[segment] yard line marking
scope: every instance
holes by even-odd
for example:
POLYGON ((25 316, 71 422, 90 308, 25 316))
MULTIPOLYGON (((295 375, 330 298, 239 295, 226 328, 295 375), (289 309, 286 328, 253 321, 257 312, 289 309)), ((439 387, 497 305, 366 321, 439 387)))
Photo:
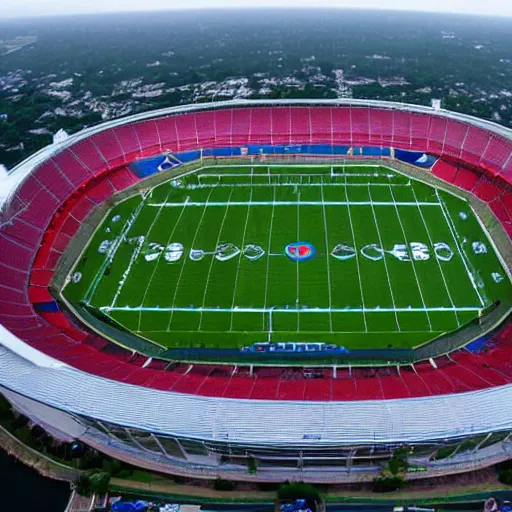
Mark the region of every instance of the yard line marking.
MULTIPOLYGON (((109 306, 103 306, 98 309, 104 312, 117 311, 140 311, 165 312, 179 311, 182 312, 212 312, 255 313, 267 313, 271 310, 275 313, 290 313, 297 314, 297 309, 292 307, 288 309, 275 307, 248 308, 242 307, 229 308, 197 307, 162 307, 158 306, 152 307, 145 307, 117 306, 112 308, 109 306)), ((306 307, 299 309, 303 313, 328 313, 331 311, 334 313, 351 313, 355 312, 370 313, 411 312, 442 312, 461 311, 472 312, 481 310, 481 306, 447 307, 431 307, 425 308, 421 307, 411 308, 400 307, 395 309, 391 308, 367 308, 363 307, 355 308, 310 308, 306 307)))
MULTIPOLYGON (((390 186, 390 191, 395 207, 396 212, 399 222, 404 238, 405 243, 409 246, 409 244, 405 230, 403 225, 398 207, 396 204, 395 199, 392 188, 390 186)), ((422 303, 424 308, 426 308, 426 305, 421 287, 419 279, 417 274, 416 267, 414 262, 414 258, 411 258, 411 262, 416 281, 420 295, 422 303)), ((427 310, 426 314, 429 326, 429 330, 432 331, 432 325, 430 316, 427 310)))
MULTIPOLYGON (((278 206, 295 206, 298 204, 302 206, 322 206, 321 201, 278 201, 274 203, 270 201, 256 201, 251 203, 251 206, 270 206, 274 204, 278 206)), ((325 204, 329 206, 344 206, 348 205, 355 206, 362 205, 369 206, 371 203, 367 201, 327 201, 325 204)), ((246 206, 250 203, 246 201, 235 201, 229 203, 225 202, 212 202, 208 203, 208 207, 212 207, 233 206, 246 206)), ((374 202, 373 206, 395 206, 395 204, 399 206, 416 206, 417 202, 374 202)), ((177 203, 148 203, 147 206, 152 207, 182 207, 184 203, 181 202, 177 203)), ((206 205, 206 202, 189 201, 186 207, 201 207, 206 205)), ((441 207, 440 203, 428 202, 419 202, 420 206, 430 206, 441 207)), ((212 187, 213 190, 218 187, 212 187)))
MULTIPOLYGON (((398 330, 401 331, 401 328, 397 312, 396 311, 396 305, 390 276, 387 263, 387 259, 384 254, 382 260, 383 261, 391 297, 393 306, 393 309, 395 309, 395 318, 398 330)), ((368 187, 368 192, 370 200, 372 213, 373 214, 374 222, 376 228, 377 234, 379 241, 380 247, 384 247, 379 227, 379 225, 373 204, 372 199, 370 187, 368 187)))
POLYGON ((128 218, 121 232, 111 245, 108 250, 104 261, 83 298, 88 305, 94 294, 99 283, 103 277, 106 269, 113 260, 121 244, 124 240, 131 227, 135 221, 143 206, 147 195, 141 194, 142 200, 133 213, 128 218))
POLYGON ((453 225, 453 222, 449 214, 445 209, 446 208, 442 200, 439 195, 438 189, 435 189, 437 198, 440 202, 441 206, 441 210, 448 225, 452 236, 456 245, 466 270, 471 283, 477 295, 482 307, 486 306, 485 305, 480 293, 474 277, 469 268, 464 251, 462 249, 459 243, 455 228, 453 225))
MULTIPOLYGON (((275 209, 276 187, 274 187, 273 192, 273 196, 271 216, 269 234, 268 242, 267 259, 266 275, 265 284, 264 307, 267 307, 268 288, 269 274, 270 259, 271 251, 271 245, 273 225, 274 215, 275 209)), ((263 314, 263 330, 265 327, 265 317, 263 314)))
MULTIPOLYGON (((305 335, 312 336, 318 334, 333 334, 328 331, 316 330, 314 331, 302 331, 305 335)), ((255 330, 250 331, 251 334, 261 334, 262 341, 266 335, 267 339, 268 343, 268 338, 269 330, 263 330, 261 331, 255 330)), ((284 334, 297 334, 296 331, 291 331, 281 330, 277 331, 273 330, 272 333, 277 332, 284 334)), ((143 333, 165 333, 165 330, 144 330, 143 333)), ((372 331, 372 334, 389 334, 395 331, 372 331)), ((341 331, 342 334, 359 334, 363 331, 341 331)), ((401 331, 400 334, 417 334, 419 331, 401 331)), ((207 334, 218 334, 220 331, 209 331, 203 330, 202 333, 207 334)), ((233 334, 247 334, 248 331, 232 331, 233 334)), ((306 341, 306 343, 327 343, 329 342, 315 341, 306 341)), ((444 334, 444 331, 434 331, 430 334, 444 334)), ((189 333, 194 331, 175 331, 178 332, 185 332, 189 333)), ((283 341, 282 343, 298 343, 296 342, 291 342, 283 341)))
MULTIPOLYGON (((268 187, 274 185, 270 183, 236 183, 238 184, 230 183, 223 183, 220 181, 213 183, 203 183, 199 182, 197 186, 198 189, 214 187, 236 187, 240 188, 251 187, 268 187)), ((390 184, 386 183, 371 183, 371 187, 386 187, 390 186, 397 187, 410 187, 411 183, 400 184, 394 183, 390 184)), ((350 187, 366 187, 368 184, 356 183, 347 183, 346 186, 350 187)), ((302 185, 306 187, 319 187, 320 184, 310 182, 302 185)), ((337 187, 345 186, 343 183, 333 183, 328 186, 337 187)), ((280 183, 277 185, 284 186, 294 186, 294 183, 280 183)), ((323 175, 301 175, 309 178, 323 175)), ((185 190, 189 188, 185 185, 176 187, 185 190)), ((278 181, 281 181, 280 176, 278 181)))
MULTIPOLYGON (((242 250, 239 255, 238 263, 237 268, 234 286, 232 305, 234 309, 236 296, 240 267, 243 257, 243 248, 245 247, 246 235, 247 228, 250 214, 250 204, 248 205, 246 218, 242 240, 242 245, 241 243, 242 250)), ((233 315, 231 315, 230 324, 230 332, 233 328, 233 315)), ((251 188, 249 204, 251 202, 253 193, 253 189, 251 188)))
MULTIPOLYGON (((358 251, 356 251, 356 261, 358 272, 358 278, 361 297, 363 314, 363 319, 365 327, 365 332, 368 332, 367 322, 366 317, 364 296, 362 282, 358 251)), ((355 248, 356 246, 356 241, 354 227, 353 229, 352 217, 350 209, 350 203, 348 200, 348 192, 346 188, 344 188, 345 196, 347 200, 346 203, 348 212, 349 220, 352 236, 352 240, 355 248)), ((345 181, 346 183, 346 176, 345 181)))
MULTIPOLYGON (((187 260, 185 252, 183 256, 183 261, 178 278, 176 282, 174 292, 172 306, 174 307, 176 300, 179 287, 180 283, 187 260)), ((208 200, 213 191, 213 188, 209 194, 199 222, 195 231, 191 246, 191 248, 194 248, 197 235, 201 227, 207 208, 208 200)), ((172 322, 174 310, 169 310, 172 311, 170 317, 166 330, 169 331, 172 322)))
MULTIPOLYGON (((321 189, 322 203, 324 226, 324 230, 326 249, 327 274, 328 282, 328 290, 329 294, 328 298, 329 302, 329 309, 333 308, 332 307, 332 297, 331 282, 330 271, 329 246, 328 235, 326 214, 324 196, 323 181, 322 177, 321 189)), ((330 332, 333 332, 332 314, 330 311, 329 316, 330 332)))
MULTIPOLYGON (((296 262, 296 308, 299 309, 300 299, 300 283, 299 276, 300 278, 299 263, 299 259, 296 262)), ((297 189, 297 197, 298 197, 296 213, 297 217, 297 241, 301 240, 300 239, 300 205, 299 207, 300 199, 300 186, 297 189)), ((300 315, 298 312, 297 317, 297 332, 301 331, 300 330, 300 315)))
MULTIPOLYGON (((161 259, 165 251, 165 248, 158 256, 153 270, 145 290, 144 295, 141 302, 141 306, 143 306, 148 292, 150 288, 155 274, 161 259)), ((177 220, 174 225, 165 245, 166 248, 171 241, 184 213, 185 209, 185 205, 184 205, 179 215, 177 220)), ((142 315, 142 311, 139 315, 138 324, 138 332, 140 332, 142 315)))
MULTIPOLYGON (((121 293, 124 286, 128 278, 134 263, 139 255, 141 251, 145 241, 147 240, 154 225, 157 221, 163 211, 163 208, 160 208, 150 224, 149 228, 146 231, 145 235, 141 236, 136 246, 133 251, 126 270, 123 274, 120 282, 112 301, 112 306, 114 306, 121 293)), ((166 202, 169 197, 172 189, 170 187, 165 200, 166 202)), ((150 194, 152 193, 154 189, 151 189, 150 194)))
MULTIPOLYGON (((434 258, 437 262, 443 281, 444 285, 452 307, 455 307, 455 305, 448 286, 447 283, 442 266, 438 258, 434 258)), ((418 210, 422 219, 422 221, 425 227, 427 234, 431 247, 434 247, 434 243, 427 223, 420 206, 418 204, 418 210)), ((459 327, 461 325, 460 321, 459 316, 455 310, 455 316, 459 327)), ((413 196, 417 202, 417 197, 413 186, 412 188, 413 196)))
POLYGON ((118 298, 121 293, 125 283, 129 276, 131 269, 133 265, 140 253, 143 245, 146 239, 146 236, 140 236, 135 247, 132 252, 129 262, 125 271, 123 274, 116 291, 112 300, 112 306, 114 306, 118 298))
MULTIPOLYGON (((197 178, 208 177, 215 177, 219 178, 228 177, 245 177, 264 176, 271 175, 271 173, 260 174, 248 173, 224 173, 205 173, 197 174, 197 178)), ((383 173, 339 173, 331 172, 329 176, 344 177, 344 176, 351 177, 377 177, 396 178, 400 176, 393 174, 394 175, 383 173)), ((329 174, 325 172, 320 172, 318 173, 300 173, 304 176, 321 176, 329 174)), ((288 173, 276 173, 272 176, 289 177, 294 177, 298 174, 288 173)), ((402 185, 408 185, 406 183, 402 185)))
MULTIPOLYGON (((289 163, 284 161, 281 163, 268 163, 264 164, 260 163, 249 163, 227 164, 222 163, 222 167, 227 168, 236 168, 251 167, 255 168, 260 167, 269 168, 281 168, 285 167, 296 168, 313 168, 328 167, 333 164, 317 163, 289 163)), ((372 167, 389 169, 386 165, 382 163, 375 163, 370 160, 363 163, 354 161, 347 164, 345 162, 332 165, 335 168, 341 168, 345 169, 347 165, 352 168, 357 167, 372 167)), ((201 168, 216 168, 216 166, 210 164, 206 164, 201 168)), ((393 168, 388 170, 396 172, 393 168)))
MULTIPOLYGON (((216 261, 216 257, 212 257, 211 260, 208 272, 204 289, 202 307, 205 307, 206 298, 209 282, 210 277, 214 262, 216 261)), ((220 243, 222 231, 223 229, 229 208, 229 198, 233 195, 234 188, 230 193, 228 200, 228 204, 225 211, 219 230, 217 239, 215 247, 218 247, 219 243, 220 243)), ((199 331, 201 330, 202 320, 203 316, 201 311, 199 324, 197 330, 199 331)))

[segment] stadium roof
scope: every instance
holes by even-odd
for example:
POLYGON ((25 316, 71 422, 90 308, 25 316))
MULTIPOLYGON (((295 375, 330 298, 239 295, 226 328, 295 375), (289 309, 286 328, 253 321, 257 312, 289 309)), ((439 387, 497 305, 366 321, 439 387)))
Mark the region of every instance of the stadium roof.
POLYGON ((5 347, 0 347, 0 385, 31 398, 62 410, 112 423, 159 433, 206 440, 248 444, 299 445, 417 442, 442 439, 512 428, 512 408, 505 405, 512 403, 512 384, 476 392, 411 399, 334 402, 315 402, 248 400, 206 397, 161 391, 122 383, 88 374, 64 365, 38 366, 5 347))

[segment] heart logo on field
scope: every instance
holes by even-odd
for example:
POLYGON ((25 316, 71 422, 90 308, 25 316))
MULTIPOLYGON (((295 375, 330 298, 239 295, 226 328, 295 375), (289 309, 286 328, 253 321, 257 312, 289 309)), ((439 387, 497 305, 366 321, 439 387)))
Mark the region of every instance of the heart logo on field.
POLYGON ((309 259, 314 256, 315 250, 312 244, 305 242, 297 242, 289 244, 285 247, 285 252, 287 256, 291 259, 295 261, 304 261, 309 259))

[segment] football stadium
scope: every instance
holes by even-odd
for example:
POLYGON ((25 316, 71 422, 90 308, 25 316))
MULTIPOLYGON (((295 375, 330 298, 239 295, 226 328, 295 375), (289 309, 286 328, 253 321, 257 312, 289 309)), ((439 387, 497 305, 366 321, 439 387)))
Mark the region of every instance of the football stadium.
POLYGON ((59 131, 50 145, 0 176, 0 391, 15 408, 61 441, 78 440, 113 457, 155 471, 206 479, 221 477, 240 481, 349 483, 372 480, 397 449, 407 447, 410 479, 442 476, 486 467, 512 458, 512 185, 512 130, 490 122, 432 107, 362 100, 237 100, 167 108, 100 124, 70 136, 59 131))

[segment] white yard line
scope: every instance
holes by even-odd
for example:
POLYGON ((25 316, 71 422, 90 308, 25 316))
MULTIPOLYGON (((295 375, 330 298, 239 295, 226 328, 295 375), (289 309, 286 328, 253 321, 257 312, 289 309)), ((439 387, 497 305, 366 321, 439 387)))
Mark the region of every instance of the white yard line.
MULTIPOLYGON (((250 215, 250 204, 248 205, 246 219, 243 234, 241 248, 242 246, 242 251, 240 252, 239 259, 237 267, 235 280, 234 287, 232 305, 232 309, 234 309, 239 276, 241 263, 244 256, 243 251, 244 246, 245 248, 246 236, 247 228, 250 215)), ((233 328, 233 313, 230 320, 230 332, 233 328)), ((253 193, 253 189, 251 188, 250 198, 249 203, 251 202, 253 193)))
MULTIPOLYGON (((175 285, 172 306, 174 308, 180 283, 187 260, 187 255, 184 251, 183 261, 177 281, 175 285)), ((191 248, 194 248, 196 238, 201 227, 207 208, 208 199, 213 191, 213 188, 206 201, 206 204, 197 227, 191 244, 191 248)), ((172 321, 174 309, 170 309, 171 313, 169 321, 166 330, 169 332, 172 321)))
MULTIPOLYGON (((111 306, 114 307, 116 302, 119 297, 126 282, 129 276, 132 267, 140 253, 145 242, 148 238, 154 225, 160 216, 163 211, 163 208, 160 208, 157 213, 154 217, 149 227, 144 235, 140 237, 138 242, 132 253, 130 260, 126 269, 122 277, 118 287, 112 301, 111 306)), ((166 202, 169 197, 172 189, 169 186, 169 190, 166 197, 166 202)), ((152 189, 151 192, 152 193, 154 189, 152 189)))
MULTIPOLYGON (((299 259, 296 262, 296 308, 299 309, 300 301, 300 278, 299 263, 299 259)), ((299 207, 300 201, 300 186, 297 189, 297 198, 298 196, 296 215, 297 213, 297 241, 300 241, 300 205, 299 207)), ((301 331, 300 330, 300 313, 297 314, 297 332, 301 331)))
MULTIPOLYGON (((261 340, 263 341, 268 340, 269 329, 259 331, 255 330, 249 331, 253 334, 261 334, 261 340)), ((311 336, 315 334, 333 334, 326 330, 316 330, 314 331, 307 331, 307 335, 311 336)), ((154 330, 153 329, 144 331, 145 334, 154 333, 165 333, 165 330, 154 330)), ((279 330, 279 334, 292 334, 297 335, 296 331, 279 330)), ((372 335, 383 334, 390 334, 390 331, 372 331, 372 335)), ((343 331, 342 334, 359 334, 365 331, 343 331)), ((417 334, 419 331, 401 331, 401 334, 417 334)), ((219 334, 219 331, 209 331, 203 330, 202 333, 219 334)), ((248 331, 232 331, 233 334, 247 334, 248 331)), ((434 331, 429 334, 444 334, 446 331, 434 331)), ((308 341, 311 343, 322 343, 324 342, 312 341, 308 341)), ((184 331, 187 332, 196 332, 194 331, 184 331)), ((435 338, 433 335, 431 339, 435 338)), ((273 330, 272 333, 277 331, 273 330)), ((270 314, 269 310, 268 314, 270 314)))
MULTIPOLYGON (((262 176, 262 177, 270 175, 274 176, 287 177, 295 177, 298 175, 295 173, 274 173, 276 174, 266 173, 203 173, 201 174, 197 174, 198 178, 207 177, 215 177, 219 178, 228 177, 253 177, 262 176)), ((390 178, 391 176, 395 177, 397 176, 384 173, 381 174, 377 173, 331 173, 330 176, 343 177, 385 177, 390 178)), ((328 173, 322 173, 303 173, 302 176, 319 176, 328 175, 328 173)))
MULTIPOLYGON (((392 188, 390 186, 390 192, 394 202, 395 206, 396 212, 399 222, 404 238, 405 243, 409 246, 409 242, 402 222, 400 214, 393 192, 392 188)), ((426 305, 421 287, 421 285, 417 274, 416 267, 414 262, 414 258, 411 258, 411 263, 420 295, 423 306, 426 310, 426 305)), ((426 314, 429 325, 429 330, 432 331, 432 325, 430 316, 427 310, 426 314)))
MULTIPOLYGON (((401 328, 398 316, 396 312, 396 305, 388 267, 387 263, 387 259, 384 254, 382 260, 383 261, 386 273, 388 284, 389 289, 392 301, 393 308, 395 311, 395 318, 398 330, 401 331, 401 328)), ((384 247, 375 210, 374 205, 372 200, 370 187, 368 187, 368 192, 370 200, 372 212, 379 242, 380 247, 384 247)))
MULTIPOLYGON (((329 247, 328 234, 326 214, 324 193, 323 184, 323 180, 322 178, 321 189, 322 201, 322 205, 324 225, 325 245, 325 249, 327 268, 328 288, 329 310, 332 308, 332 291, 331 287, 330 266, 330 262, 329 255, 330 257, 329 247)), ((329 316, 330 332, 333 332, 332 314, 330 311, 329 316)))
POLYGON ((142 249, 142 247, 146 239, 146 236, 140 236, 136 245, 133 251, 126 269, 122 276, 115 294, 113 298, 111 303, 111 307, 114 307, 117 300, 122 291, 122 290, 131 271, 131 269, 142 249))
MULTIPOLYGON (((108 306, 98 308, 103 312, 118 311, 137 311, 170 312, 176 311, 187 312, 225 312, 268 313, 271 309, 273 312, 297 314, 297 310, 293 307, 288 309, 275 307, 247 308, 242 308, 238 307, 234 309, 229 308, 195 307, 162 307, 158 306, 152 307, 140 307, 120 306, 112 308, 108 306)), ((411 308, 407 307, 397 308, 333 308, 332 310, 328 308, 309 308, 305 307, 300 310, 303 313, 328 313, 331 311, 334 313, 351 313, 355 312, 370 313, 411 312, 447 312, 451 311, 468 312, 474 312, 482 310, 480 306, 455 307, 454 308, 448 307, 411 308)))
MULTIPOLYGON (((157 269, 160 261, 165 251, 165 247, 167 247, 170 243, 185 211, 186 207, 186 202, 182 209, 176 222, 175 223, 171 232, 164 247, 164 250, 159 254, 157 258, 156 263, 152 272, 148 283, 145 289, 144 295, 141 302, 141 306, 143 306, 157 269)), ((138 325, 138 332, 140 332, 142 314, 139 314, 138 325)), ((186 257, 185 253, 183 257, 186 257)))
MULTIPOLYGON (((265 284, 264 308, 267 308, 268 286, 269 282, 269 269, 270 263, 271 245, 273 225, 274 216, 275 208, 276 188, 274 186, 272 207, 270 225, 268 242, 267 255, 267 262, 265 284)), ((265 316, 263 316, 263 330, 265 327, 265 316)))
MULTIPOLYGON (((251 203, 251 206, 270 206, 274 204, 278 206, 294 206, 298 205, 305 206, 322 206, 321 201, 278 201, 274 203, 270 201, 256 201, 251 203)), ((329 206, 344 206, 349 205, 353 206, 364 205, 369 206, 371 203, 367 201, 327 201, 325 204, 329 206)), ((417 202, 374 202, 374 206, 383 206, 394 207, 395 205, 402 206, 412 206, 416 207, 417 202)), ((153 207, 182 207, 184 202, 176 203, 150 203, 146 206, 153 207)), ((193 207, 201 207, 206 205, 206 202, 189 201, 186 206, 193 207)), ((227 202, 212 202, 208 203, 208 207, 221 207, 228 206, 227 202)), ((250 202, 244 201, 235 201, 229 203, 230 206, 248 206, 250 202)), ((420 206, 440 207, 440 203, 424 202, 420 202, 420 206)), ((213 189, 218 187, 211 187, 213 189)))
MULTIPOLYGON (((359 256, 358 251, 355 251, 356 257, 356 262, 358 273, 358 278, 361 297, 362 305, 363 318, 365 327, 365 332, 368 332, 368 329, 366 317, 364 295, 363 290, 361 273, 359 261, 359 256)), ((348 195, 346 187, 345 190, 345 195, 347 199, 346 203, 348 212, 349 220, 352 236, 354 247, 356 247, 356 241, 354 227, 353 229, 352 217, 350 209, 350 203, 348 200, 348 195)))
MULTIPOLYGON (((320 162, 318 163, 291 163, 284 161, 281 163, 272 163, 268 164, 258 163, 249 163, 227 164, 222 165, 223 168, 242 168, 246 167, 259 168, 263 167, 271 169, 272 168, 319 168, 326 167, 341 168, 345 169, 345 167, 372 167, 388 169, 393 172, 396 172, 395 169, 389 169, 385 164, 379 163, 375 163, 375 161, 369 160, 365 162, 357 162, 357 161, 346 163, 347 162, 338 163, 333 165, 320 162)), ((219 166, 205 164, 202 168, 206 169, 209 168, 215 168, 219 166)))
MULTIPOLYGON (((447 283, 442 266, 438 258, 434 258, 437 263, 443 280, 444 286, 450 301, 452 307, 455 307, 455 305, 448 286, 447 283)), ((420 206, 418 204, 418 210, 422 219, 422 221, 425 227, 430 244, 433 249, 434 246, 434 242, 431 235, 429 227, 423 214, 420 206)), ((455 310, 455 316, 459 327, 461 324, 457 313, 455 310)), ((413 186, 412 191, 413 195, 417 202, 417 197, 413 186)))
POLYGON ((441 205, 441 210, 443 213, 446 222, 449 228, 453 239, 456 245, 464 265, 470 281, 477 295, 482 307, 486 306, 484 302, 479 291, 473 275, 466 260, 466 257, 459 243, 455 228, 453 225, 453 222, 449 214, 450 213, 445 210, 445 206, 440 197, 437 188, 436 190, 436 195, 441 205))
POLYGON ((132 215, 130 215, 123 228, 120 234, 108 249, 105 259, 84 297, 85 302, 89 304, 102 278, 107 267, 113 260, 122 242, 123 242, 141 210, 144 204, 145 197, 142 193, 142 200, 132 215))
MULTIPOLYGON (((216 258, 212 256, 211 260, 204 289, 202 306, 204 309, 206 300, 207 293, 210 277, 214 262, 215 262, 216 258)), ((229 210, 229 199, 233 193, 233 190, 232 190, 228 199, 227 203, 228 203, 220 226, 216 243, 215 248, 219 245, 224 224, 227 217, 227 214, 229 210)), ((202 320, 203 317, 201 312, 199 324, 197 330, 199 331, 201 330, 202 320)))
MULTIPOLYGON (((201 189, 213 187, 229 187, 231 188, 236 187, 240 188, 251 187, 268 187, 274 185, 270 183, 241 183, 237 184, 229 183, 224 184, 220 181, 208 184, 198 183, 197 188, 201 189)), ((386 187, 390 186, 397 187, 410 187, 412 184, 400 184, 392 183, 394 184, 382 183, 371 183, 371 187, 386 187)), ((333 183, 328 186, 339 187, 343 186, 354 187, 367 187, 367 184, 357 183, 347 183, 346 185, 342 183, 333 183)), ((319 187, 320 184, 310 182, 302 185, 306 187, 319 187)), ((280 186, 293 186, 296 184, 290 183, 279 183, 280 186)), ((302 175, 305 177, 312 178, 310 177, 323 176, 321 175, 302 175)), ((185 190, 186 186, 180 187, 185 190)), ((258 176, 264 176, 263 174, 258 176)))

